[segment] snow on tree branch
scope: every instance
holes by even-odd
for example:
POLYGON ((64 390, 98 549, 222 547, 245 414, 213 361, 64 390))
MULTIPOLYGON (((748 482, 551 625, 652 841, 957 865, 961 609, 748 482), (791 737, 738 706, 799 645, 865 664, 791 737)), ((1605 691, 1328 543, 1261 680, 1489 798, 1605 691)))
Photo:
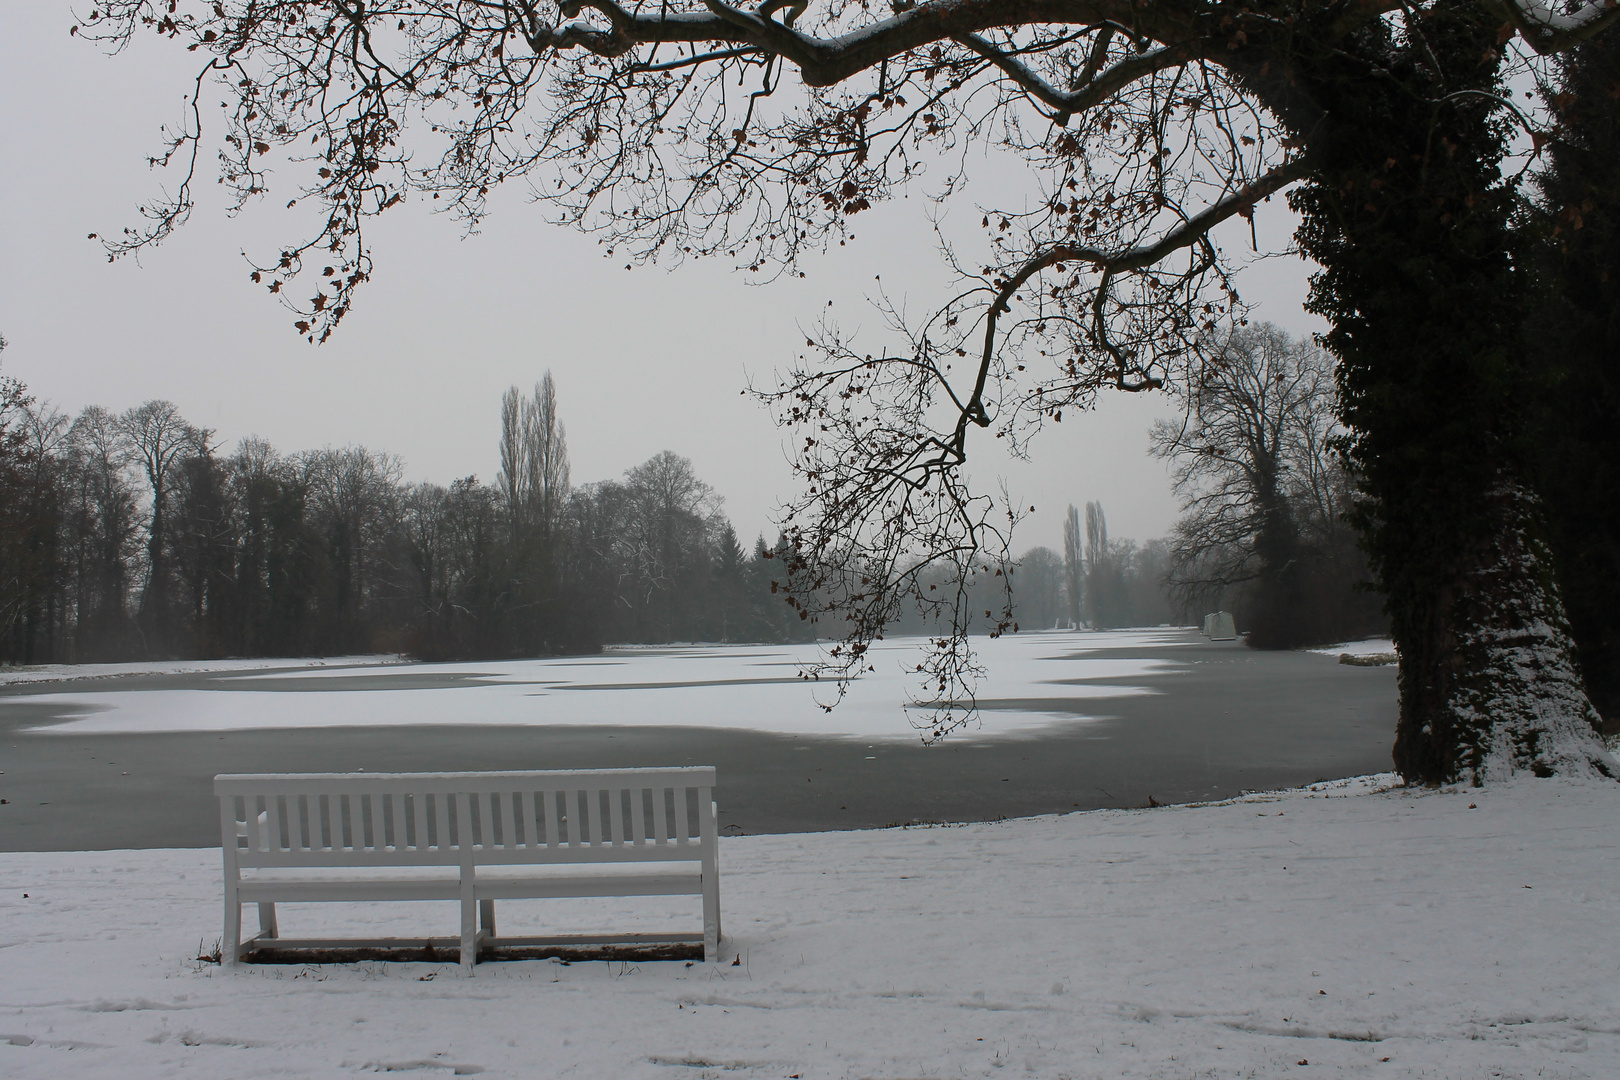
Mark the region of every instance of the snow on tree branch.
POLYGON ((1603 29, 1620 13, 1620 4, 1615 0, 1594 0, 1572 11, 1565 11, 1544 0, 1504 0, 1511 20, 1529 44, 1539 52, 1553 52, 1567 48, 1603 29))

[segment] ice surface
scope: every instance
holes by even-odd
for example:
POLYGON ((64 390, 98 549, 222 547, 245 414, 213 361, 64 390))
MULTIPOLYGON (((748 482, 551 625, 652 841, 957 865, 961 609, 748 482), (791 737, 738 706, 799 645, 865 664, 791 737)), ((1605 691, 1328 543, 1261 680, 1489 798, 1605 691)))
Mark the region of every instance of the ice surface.
MULTIPOLYGON (((463 980, 448 963, 249 968, 236 975, 192 958, 219 937, 220 873, 217 850, 0 854, 0 1074, 9 1080, 330 1077, 383 1073, 539 1078, 849 1078, 862 1077, 1217 1078, 1302 1076, 1436 1078, 1620 1076, 1620 784, 1528 778, 1480 790, 1404 791, 1384 776, 1206 806, 1095 812, 956 827, 721 838, 724 955, 720 964, 503 962, 463 980)), ((356 927, 384 933, 454 933, 454 905, 284 905, 283 932, 356 927)), ((500 907, 503 930, 667 929, 667 900, 500 907)))

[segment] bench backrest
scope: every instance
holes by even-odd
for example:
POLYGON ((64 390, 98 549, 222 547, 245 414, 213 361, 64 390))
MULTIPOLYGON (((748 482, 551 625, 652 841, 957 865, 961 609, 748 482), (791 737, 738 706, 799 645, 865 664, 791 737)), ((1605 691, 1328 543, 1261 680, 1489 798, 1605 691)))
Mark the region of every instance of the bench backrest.
POLYGON ((223 774, 215 777, 215 793, 220 797, 222 843, 239 867, 570 863, 699 860, 713 853, 717 829, 712 806, 714 767, 503 772, 397 773, 223 774))

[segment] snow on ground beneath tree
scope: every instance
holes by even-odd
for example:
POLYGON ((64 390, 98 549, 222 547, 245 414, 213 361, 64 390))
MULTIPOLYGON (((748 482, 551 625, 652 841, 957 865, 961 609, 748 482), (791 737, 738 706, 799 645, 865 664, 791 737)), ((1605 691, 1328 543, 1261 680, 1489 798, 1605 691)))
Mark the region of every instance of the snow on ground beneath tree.
POLYGON ((1306 650, 1312 653, 1335 656, 1346 654, 1353 656, 1394 655, 1396 651, 1392 638, 1385 638, 1368 639, 1306 650))
MULTIPOLYGON (((223 968, 193 959, 219 937, 221 873, 216 849, 0 854, 0 1074, 12 1080, 327 1077, 377 1073, 596 1078, 849 1078, 860 1077, 1223 1078, 1301 1076, 1436 1078, 1620 1076, 1620 784, 1530 778, 1483 788, 1409 792, 1384 775, 1219 803, 905 830, 722 837, 720 855, 724 941, 719 964, 522 961, 485 964, 468 980, 451 964, 399 963, 223 968)), ((697 901, 669 900, 500 902, 504 933, 687 930, 697 925, 697 901)), ((455 934, 456 905, 282 905, 282 933, 455 934)))
MULTIPOLYGON (((293 671, 223 672, 198 689, 122 689, 111 679, 27 698, 72 719, 36 729, 46 735, 316 727, 474 723, 481 725, 695 726, 869 738, 916 739, 907 708, 925 638, 879 642, 870 652, 875 670, 852 685, 848 697, 829 714, 819 703, 836 700, 832 685, 808 686, 799 671, 822 655, 817 645, 675 646, 608 650, 599 655, 534 660, 378 666, 366 661, 293 671)), ((1021 707, 986 711, 975 736, 1025 735, 1056 723, 1074 724, 1076 700, 1099 699, 1098 718, 1111 714, 1100 700, 1158 693, 1147 681, 1187 671, 1186 665, 1145 653, 1154 648, 1197 639, 1186 630, 1157 629, 1114 632, 1046 632, 973 640, 988 673, 979 688, 979 700, 1017 699, 1021 707)), ((911 710, 920 723, 927 710, 911 710)))

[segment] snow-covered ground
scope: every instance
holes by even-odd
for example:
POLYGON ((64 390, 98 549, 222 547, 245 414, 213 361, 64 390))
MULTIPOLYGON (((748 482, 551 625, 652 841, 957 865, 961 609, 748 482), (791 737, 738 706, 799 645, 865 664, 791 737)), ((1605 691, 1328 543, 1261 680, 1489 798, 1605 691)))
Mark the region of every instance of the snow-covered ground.
MULTIPOLYGON (((52 735, 477 722, 484 725, 632 725, 738 727, 776 732, 911 740, 918 737, 904 710, 916 680, 906 673, 920 655, 918 638, 883 641, 871 651, 876 670, 853 685, 847 699, 829 715, 817 702, 834 700, 832 686, 806 687, 798 672, 821 654, 815 646, 680 646, 611 650, 598 656, 519 661, 374 666, 375 661, 347 660, 296 671, 262 672, 250 661, 239 676, 220 666, 204 688, 121 690, 115 680, 64 683, 60 689, 27 697, 30 707, 53 706, 70 720, 38 729, 52 735)), ((1027 733, 1056 722, 1074 723, 1073 701, 1156 693, 1148 679, 1173 675, 1187 666, 1148 654, 1154 647, 1200 640, 1195 633, 1167 629, 1108 632, 1053 632, 974 640, 989 674, 979 688, 980 699, 1015 698, 1026 706, 986 712, 979 735, 1027 733), (1141 657, 1107 658, 1090 655, 1103 651, 1142 651, 1141 657), (1045 711, 1042 701, 1062 702, 1045 711)))
MULTIPOLYGON (((236 974, 192 959, 219 936, 219 855, 209 850, 0 854, 0 1074, 9 1080, 336 1077, 383 1072, 537 1078, 844 1078, 867 1077, 1214 1078, 1312 1076, 1441 1078, 1620 1077, 1620 784, 1527 780, 1482 790, 1407 792, 1381 776, 1215 805, 1091 813, 929 829, 722 838, 723 961, 717 965, 520 962, 483 965, 470 981, 449 965, 405 964, 251 968, 236 974)), ((402 904, 342 912, 338 904, 283 907, 284 933, 340 924, 383 932, 454 933, 454 907, 402 904)), ((647 929, 664 922, 666 901, 501 905, 502 926, 647 929)))

